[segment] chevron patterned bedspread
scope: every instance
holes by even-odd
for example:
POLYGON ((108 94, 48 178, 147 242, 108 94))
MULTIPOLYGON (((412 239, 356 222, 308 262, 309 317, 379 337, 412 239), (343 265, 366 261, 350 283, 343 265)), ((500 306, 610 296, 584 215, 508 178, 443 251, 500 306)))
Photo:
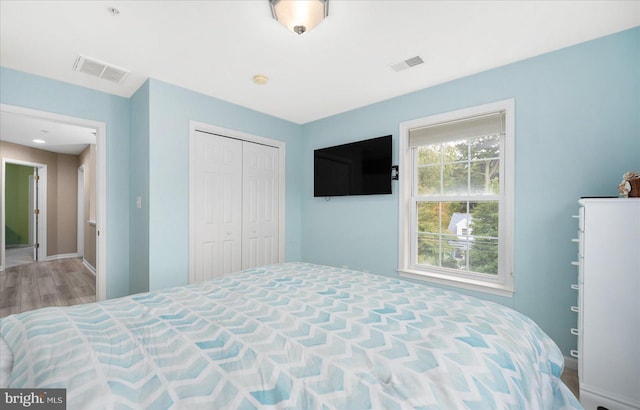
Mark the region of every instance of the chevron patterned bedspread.
POLYGON ((557 346, 533 321, 511 309, 493 303, 436 288, 351 270, 300 263, 287 263, 232 274, 220 279, 102 302, 71 307, 49 308, 10 316, 0 321, 0 332, 15 355, 9 387, 67 388, 68 409, 134 408, 165 409, 241 409, 270 408, 321 409, 386 409, 409 408, 438 409, 531 409, 582 408, 559 378, 564 360, 557 346))

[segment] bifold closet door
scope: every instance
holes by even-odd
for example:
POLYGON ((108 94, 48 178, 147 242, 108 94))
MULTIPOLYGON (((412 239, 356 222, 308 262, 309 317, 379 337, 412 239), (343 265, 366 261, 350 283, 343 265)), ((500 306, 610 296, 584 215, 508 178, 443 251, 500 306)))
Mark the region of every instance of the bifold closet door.
POLYGON ((279 234, 279 152, 277 148, 243 141, 243 178, 242 185, 243 189, 242 238, 242 268, 246 269, 267 264, 277 263, 279 259, 279 234))
POLYGON ((197 131, 193 140, 191 176, 192 186, 192 255, 193 271, 190 277, 192 282, 202 281, 240 270, 279 262, 279 256, 279 153, 279 148, 197 131))
POLYGON ((243 152, 242 141, 201 132, 196 132, 195 145, 195 177, 192 212, 194 212, 194 281, 196 282, 222 276, 227 273, 237 271, 242 268, 242 174, 243 152))

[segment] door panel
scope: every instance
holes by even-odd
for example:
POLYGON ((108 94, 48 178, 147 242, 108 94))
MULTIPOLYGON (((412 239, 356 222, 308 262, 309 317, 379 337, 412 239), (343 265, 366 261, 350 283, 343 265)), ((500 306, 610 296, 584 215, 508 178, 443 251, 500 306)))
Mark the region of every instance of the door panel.
POLYGON ((277 148, 243 141, 243 243, 242 268, 244 269, 278 262, 278 247, 272 244, 278 243, 278 209, 279 153, 277 148))
POLYGON ((207 280, 241 269, 241 237, 242 217, 241 212, 242 190, 242 141, 199 132, 195 132, 195 174, 194 198, 195 202, 193 210, 195 221, 194 233, 195 253, 195 281, 207 280))

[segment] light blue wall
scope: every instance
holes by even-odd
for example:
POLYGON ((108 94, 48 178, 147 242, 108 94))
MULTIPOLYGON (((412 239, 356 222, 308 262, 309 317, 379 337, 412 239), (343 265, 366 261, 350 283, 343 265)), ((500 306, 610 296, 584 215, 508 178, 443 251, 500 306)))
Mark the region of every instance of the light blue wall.
POLYGON ((77 117, 106 123, 106 146, 107 154, 106 174, 107 188, 107 286, 106 293, 108 298, 123 296, 129 294, 129 119, 129 100, 124 98, 6 68, 0 66, 0 103, 77 117))
POLYGON ((286 260, 301 260, 301 195, 300 191, 301 177, 299 171, 302 167, 300 153, 302 149, 301 126, 296 124, 156 80, 151 79, 149 83, 150 109, 149 142, 149 204, 149 243, 150 277, 149 286, 151 290, 172 286, 186 284, 188 280, 189 255, 188 251, 189 217, 188 193, 189 181, 188 163, 189 143, 189 121, 192 120, 286 142, 286 196, 285 201, 286 225, 286 260))
POLYGON ((134 94, 130 99, 130 199, 129 203, 130 215, 130 293, 137 293, 149 291, 149 81, 146 81, 134 94), (137 208, 136 201, 139 196, 141 200, 141 208, 137 208))
POLYGON ((516 109, 515 294, 513 298, 491 298, 529 315, 558 343, 566 356, 576 345, 576 338, 568 333, 576 324, 576 315, 568 309, 576 303, 576 292, 569 288, 578 275, 570 262, 576 258, 576 245, 569 240, 576 237, 577 223, 571 216, 577 213, 577 200, 582 196, 617 196, 617 186, 624 171, 640 169, 640 27, 379 103, 304 125, 302 239, 304 260, 338 266, 344 265, 388 276, 397 276, 398 210, 397 182, 393 186, 393 194, 384 196, 333 198, 329 201, 313 198, 313 149, 393 133, 396 164, 398 143, 398 124, 404 121, 514 97, 516 109))

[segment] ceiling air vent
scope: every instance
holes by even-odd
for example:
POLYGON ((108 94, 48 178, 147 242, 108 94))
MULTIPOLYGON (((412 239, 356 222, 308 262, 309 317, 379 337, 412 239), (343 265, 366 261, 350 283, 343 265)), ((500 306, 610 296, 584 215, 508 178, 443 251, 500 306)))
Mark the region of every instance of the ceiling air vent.
POLYGON ((391 67, 394 71, 398 72, 424 63, 423 59, 419 56, 416 56, 405 60, 398 63, 392 64, 391 67))
POLYGON ((74 71, 77 71, 115 83, 120 83, 125 78, 129 71, 100 61, 92 58, 81 55, 79 55, 76 60, 73 67, 74 71))

